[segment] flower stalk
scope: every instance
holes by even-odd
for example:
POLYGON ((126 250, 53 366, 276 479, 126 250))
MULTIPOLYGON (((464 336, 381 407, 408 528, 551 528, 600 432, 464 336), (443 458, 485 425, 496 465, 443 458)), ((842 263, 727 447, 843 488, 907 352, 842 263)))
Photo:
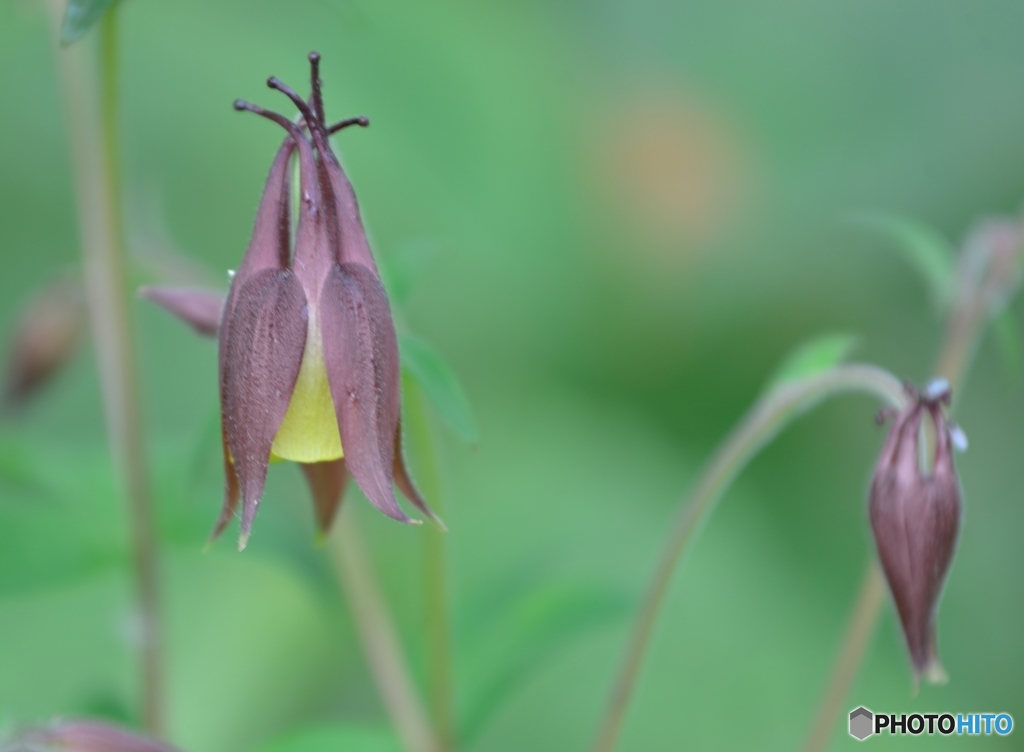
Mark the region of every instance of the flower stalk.
POLYGON ((116 473, 127 504, 139 621, 139 649, 141 656, 141 712, 146 730, 158 734, 161 728, 162 682, 162 644, 160 631, 157 538, 152 511, 132 335, 123 233, 119 175, 117 113, 117 7, 108 10, 99 26, 99 76, 87 42, 60 49, 56 34, 64 8, 58 0, 49 0, 54 30, 54 52, 61 81, 73 162, 76 200, 90 327, 96 353, 108 437, 116 473))
POLYGON ((757 402, 719 448, 705 467, 692 490, 682 503, 649 585, 627 645, 625 656, 615 683, 610 703, 594 747, 595 752, 613 752, 646 654, 657 617, 680 559, 696 538, 704 522, 731 483, 752 458, 792 421, 824 400, 842 393, 855 392, 870 394, 893 406, 903 406, 907 397, 898 379, 881 369, 869 365, 851 364, 837 366, 816 375, 780 385, 767 393, 757 402))
POLYGON ((382 701, 407 752, 441 752, 441 747, 433 731, 414 684, 394 626, 377 582, 353 510, 349 511, 336 523, 329 539, 329 552, 339 581, 348 600, 365 656, 382 701))
MULTIPOLYGON (((446 532, 438 526, 429 526, 424 532, 424 627, 426 639, 429 707, 441 752, 448 752, 456 747, 455 705, 452 669, 454 662, 452 653, 446 532)), ((421 388, 410 378, 406 377, 403 381, 406 427, 413 454, 417 459, 418 480, 425 494, 439 514, 443 513, 442 497, 435 440, 421 388)))
MULTIPOLYGON (((1018 289, 1020 281, 1021 246, 1019 221, 991 220, 977 227, 964 245, 956 272, 956 297, 946 325, 946 333, 936 361, 935 373, 947 381, 954 395, 959 395, 982 334, 989 321, 998 314, 1018 289)), ((835 663, 803 752, 822 752, 826 749, 837 718, 854 682, 880 615, 887 591, 881 566, 873 551, 835 663)))

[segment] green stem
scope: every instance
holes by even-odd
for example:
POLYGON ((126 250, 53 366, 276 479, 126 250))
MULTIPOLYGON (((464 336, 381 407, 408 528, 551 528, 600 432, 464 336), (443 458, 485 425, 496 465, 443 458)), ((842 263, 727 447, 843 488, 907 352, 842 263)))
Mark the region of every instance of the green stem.
POLYGON ((868 563, 867 568, 856 603, 853 609, 835 666, 810 732, 805 748, 806 752, 821 751, 826 749, 837 718, 842 711, 844 701, 854 681, 878 619, 887 590, 884 576, 877 558, 873 554, 868 563))
POLYGON ((350 509, 336 522, 329 540, 330 553, 340 582, 347 597, 365 655, 382 700, 395 728, 408 752, 440 752, 440 748, 417 693, 394 626, 372 569, 354 511, 350 509))
MULTIPOLYGON (((61 50, 55 36, 54 49, 61 80, 74 166, 75 190, 90 324, 97 360, 107 431, 116 472, 127 503, 140 623, 141 683, 141 709, 146 729, 157 735, 161 730, 162 667, 157 560, 157 537, 152 513, 134 353, 120 204, 117 125, 117 24, 115 4, 105 15, 99 26, 100 63, 98 80, 89 44, 82 42, 61 50)), ((64 3, 49 0, 55 29, 59 28, 64 3)))
POLYGON ((719 448, 706 466, 693 489, 680 508, 638 614, 613 691, 610 703, 594 747, 595 752, 613 752, 650 641, 655 622, 678 562, 695 538, 702 524, 724 492, 746 464, 786 426, 798 416, 829 397, 846 392, 868 393, 894 405, 902 405, 907 397, 901 383, 890 374, 872 366, 852 364, 838 366, 820 374, 780 386, 765 394, 752 408, 719 448))
MULTIPOLYGON (((425 630, 427 650, 428 698, 431 714, 442 752, 448 752, 455 748, 455 712, 452 671, 453 663, 450 618, 446 533, 438 525, 426 525, 424 531, 424 592, 425 630)), ((405 379, 403 393, 405 400, 405 427, 413 455, 416 459, 417 479, 424 495, 436 513, 443 517, 444 509, 436 445, 423 395, 418 385, 411 379, 405 379)))

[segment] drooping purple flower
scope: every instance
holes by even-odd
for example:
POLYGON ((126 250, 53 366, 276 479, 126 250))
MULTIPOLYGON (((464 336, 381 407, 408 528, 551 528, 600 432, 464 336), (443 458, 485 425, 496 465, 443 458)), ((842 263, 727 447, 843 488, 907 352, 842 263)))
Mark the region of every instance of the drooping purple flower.
POLYGON ((963 440, 959 429, 948 423, 943 408, 949 401, 948 385, 940 382, 922 393, 908 388, 913 399, 907 407, 897 412, 876 467, 870 491, 869 515, 879 557, 900 618, 916 679, 924 676, 931 682, 944 680, 945 674, 939 662, 936 635, 936 615, 943 587, 956 547, 962 511, 961 490, 954 465, 953 446, 963 440), (926 416, 934 428, 934 453, 922 467, 922 423, 926 416))
POLYGON ((222 306, 203 291, 168 288, 145 288, 141 293, 184 319, 198 331, 218 334, 222 428, 226 479, 224 505, 214 535, 221 533, 242 501, 240 548, 245 546, 262 494, 271 456, 301 463, 313 494, 318 525, 325 531, 334 517, 349 473, 375 507, 398 521, 411 522, 395 501, 393 482, 426 516, 434 517, 410 480, 401 451, 399 357, 391 310, 363 228, 354 191, 329 144, 329 134, 350 125, 368 125, 364 117, 326 125, 319 82, 319 54, 310 53, 312 93, 308 102, 274 77, 267 85, 287 95, 303 116, 300 124, 239 99, 234 106, 269 118, 288 131, 270 170, 258 211, 253 236, 222 306), (290 158, 298 151, 300 193, 294 242, 291 233, 290 158))

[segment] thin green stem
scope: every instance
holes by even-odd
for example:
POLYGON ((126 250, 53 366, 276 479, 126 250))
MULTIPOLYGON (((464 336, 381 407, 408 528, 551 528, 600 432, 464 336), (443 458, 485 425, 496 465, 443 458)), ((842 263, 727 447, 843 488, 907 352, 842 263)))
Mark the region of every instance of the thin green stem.
MULTIPOLYGON (((423 532, 424 558, 424 589, 425 631, 427 648, 428 700, 431 714, 442 752, 449 752, 454 749, 456 740, 455 711, 452 670, 453 664, 448 579, 447 541, 445 531, 436 525, 428 525, 423 532)), ((436 513, 443 517, 444 509, 435 439, 423 395, 418 385, 411 379, 406 379, 403 388, 405 403, 405 427, 413 455, 416 460, 417 479, 426 498, 436 513)))
POLYGON ((338 578, 348 600, 365 656, 383 702, 395 728, 408 752, 440 752, 440 747, 416 690, 394 626, 372 569, 354 511, 349 508, 336 523, 329 539, 329 548, 338 578))
MULTIPOLYGON (((54 49, 61 80, 74 166, 75 191, 90 323, 97 359, 107 431, 116 472, 127 504, 139 611, 141 667, 141 709, 146 729, 157 735, 161 730, 162 663, 157 562, 157 537, 152 513, 133 342, 122 227, 121 198, 118 179, 117 94, 117 5, 107 11, 99 27, 99 78, 91 55, 94 51, 86 41, 61 49, 54 35, 54 49)), ((59 28, 64 3, 49 0, 54 29, 59 28)))
POLYGON ((786 426, 801 414, 829 397, 845 392, 860 392, 873 395, 890 404, 902 405, 907 397, 901 383, 890 374, 873 366, 853 364, 838 366, 820 374, 780 386, 768 392, 757 402, 714 454, 680 508, 638 614, 613 691, 610 703, 594 747, 595 752, 613 752, 649 645, 654 625, 679 560, 697 536, 702 524, 724 492, 747 463, 786 426))
POLYGON ((885 579, 877 558, 872 555, 868 563, 860 591, 849 621, 843 643, 831 678, 812 726, 805 748, 808 752, 826 749, 838 716, 842 711, 844 701, 856 676, 882 608, 886 592, 885 579))

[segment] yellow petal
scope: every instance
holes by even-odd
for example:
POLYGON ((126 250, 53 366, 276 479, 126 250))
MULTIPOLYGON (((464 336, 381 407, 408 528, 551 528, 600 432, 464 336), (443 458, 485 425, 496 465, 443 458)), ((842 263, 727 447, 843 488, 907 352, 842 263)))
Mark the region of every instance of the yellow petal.
POLYGON ((315 311, 311 305, 307 333, 307 339, 299 374, 285 417, 272 445, 271 457, 306 463, 324 462, 341 458, 343 453, 335 409, 331 395, 323 353, 321 331, 315 311))

